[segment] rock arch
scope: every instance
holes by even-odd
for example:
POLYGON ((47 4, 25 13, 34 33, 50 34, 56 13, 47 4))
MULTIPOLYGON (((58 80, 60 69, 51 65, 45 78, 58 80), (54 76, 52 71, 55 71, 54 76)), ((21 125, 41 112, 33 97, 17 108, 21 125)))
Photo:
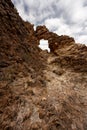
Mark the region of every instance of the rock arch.
POLYGON ((39 41, 39 45, 40 44, 40 40, 45 39, 43 40, 48 40, 48 46, 50 50, 50 52, 55 52, 56 49, 63 47, 68 45, 68 46, 75 43, 75 42, 74 38, 64 35, 62 35, 60 36, 55 33, 51 32, 47 29, 45 25, 41 26, 37 26, 36 28, 35 35, 39 41))

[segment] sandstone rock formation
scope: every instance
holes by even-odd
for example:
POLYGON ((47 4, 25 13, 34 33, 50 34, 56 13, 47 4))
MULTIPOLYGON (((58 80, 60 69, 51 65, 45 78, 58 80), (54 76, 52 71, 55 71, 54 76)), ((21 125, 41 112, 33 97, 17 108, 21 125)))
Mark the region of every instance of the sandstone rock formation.
POLYGON ((18 14, 11 1, 12 0, 0 0, 0 130, 87 130, 87 46, 80 44, 76 44, 74 39, 68 36, 60 36, 54 33, 49 31, 45 26, 38 26, 35 32, 31 23, 23 21, 18 14), (41 50, 38 46, 41 39, 48 40, 49 45, 48 45, 51 51, 50 53, 41 50))

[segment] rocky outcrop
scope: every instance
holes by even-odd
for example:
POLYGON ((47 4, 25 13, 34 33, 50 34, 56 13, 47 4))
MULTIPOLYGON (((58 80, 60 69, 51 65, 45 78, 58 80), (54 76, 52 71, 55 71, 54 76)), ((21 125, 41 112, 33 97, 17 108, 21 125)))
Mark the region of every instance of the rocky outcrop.
POLYGON ((0 130, 87 130, 87 47, 84 45, 76 44, 74 39, 68 36, 60 36, 54 33, 49 31, 45 26, 38 26, 35 32, 31 23, 23 21, 18 14, 11 1, 12 0, 1 0, 0 3, 0 130), (51 52, 49 53, 46 51, 42 51, 38 46, 41 39, 49 40, 48 41, 51 52))
POLYGON ((60 64, 60 65, 65 67, 69 69, 70 68, 76 71, 81 72, 87 72, 87 61, 86 57, 87 53, 87 47, 85 45, 77 44, 75 42, 74 38, 70 37, 65 35, 59 36, 58 35, 54 33, 49 31, 46 27, 47 26, 38 26, 36 29, 35 35, 37 36, 38 40, 45 39, 43 40, 48 40, 48 44, 50 45, 48 45, 50 49, 50 52, 58 56, 57 57, 57 58, 55 62, 61 63, 60 64))
POLYGON ((27 90, 27 86, 44 86, 43 82, 41 85, 41 81, 39 81, 41 77, 39 76, 43 77, 42 83, 44 78, 43 73, 42 69, 43 70, 45 66, 44 58, 45 57, 40 54, 41 50, 37 45, 38 45, 38 39, 34 36, 34 32, 33 25, 27 22, 24 22, 18 14, 17 11, 11 1, 12 0, 0 0, 0 130, 14 129, 17 130, 22 129, 26 129, 27 130, 27 125, 23 127, 22 123, 23 123, 24 118, 29 115, 29 107, 24 108, 26 113, 22 115, 22 118, 20 116, 20 109, 22 114, 22 107, 24 107, 20 104, 24 102, 28 103, 25 105, 27 105, 31 104, 29 103, 30 101, 33 106, 33 102, 31 98, 30 100, 30 95, 34 94, 32 90, 29 89, 30 92, 24 90, 27 90), (29 98, 25 93, 29 94, 29 98))
POLYGON ((30 65, 35 61, 35 63, 34 62, 33 67, 37 69, 41 67, 42 66, 42 62, 41 62, 41 66, 38 62, 38 64, 37 63, 37 56, 39 60, 38 61, 39 63, 41 60, 39 59, 41 59, 39 54, 40 50, 37 46, 38 44, 38 39, 34 36, 34 32, 33 25, 27 22, 24 22, 19 16, 11 1, 9 0, 7 1, 4 0, 0 1, 0 60, 0 69, 5 68, 3 67, 18 63, 24 65, 21 63, 26 63, 30 65), (40 65, 40 66, 36 67, 36 65, 35 64, 40 65), (32 50, 34 50, 33 54, 32 52, 32 50), (35 53, 37 54, 34 55, 34 53, 35 53))
POLYGON ((45 40, 49 40, 49 39, 54 37, 54 38, 58 37, 58 35, 54 33, 49 31, 46 27, 45 25, 41 26, 37 26, 36 28, 35 35, 38 39, 39 40, 44 39, 45 40))
POLYGON ((63 36, 60 36, 54 33, 49 31, 46 27, 45 25, 43 26, 37 26, 35 33, 35 36, 39 39, 37 40, 45 39, 43 40, 48 40, 50 51, 54 53, 55 51, 56 50, 60 48, 63 48, 63 46, 67 46, 66 45, 71 43, 74 42, 75 44, 75 42, 74 38, 67 36, 63 35, 65 36, 61 35, 63 36))

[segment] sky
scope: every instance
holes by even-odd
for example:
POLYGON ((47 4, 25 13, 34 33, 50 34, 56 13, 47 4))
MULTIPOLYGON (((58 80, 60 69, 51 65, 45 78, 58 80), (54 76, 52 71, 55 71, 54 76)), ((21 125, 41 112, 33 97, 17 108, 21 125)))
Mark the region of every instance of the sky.
POLYGON ((23 19, 23 20, 28 21, 35 25, 35 26, 42 25, 46 25, 46 26, 49 30, 54 32, 58 34, 59 35, 68 35, 74 38, 77 43, 82 43, 87 45, 87 0, 12 0, 12 1, 17 9, 20 15, 23 19))
POLYGON ((50 48, 48 46, 48 40, 42 40, 44 39, 40 40, 40 44, 39 47, 43 50, 48 50, 48 52, 50 52, 50 48))

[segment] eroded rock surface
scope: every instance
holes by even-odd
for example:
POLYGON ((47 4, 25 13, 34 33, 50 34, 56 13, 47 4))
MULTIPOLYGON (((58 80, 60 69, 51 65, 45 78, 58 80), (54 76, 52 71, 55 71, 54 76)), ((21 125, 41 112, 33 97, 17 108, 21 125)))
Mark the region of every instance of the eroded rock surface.
POLYGON ((41 40, 41 39, 48 40, 49 45, 48 45, 50 49, 50 52, 55 54, 56 55, 57 55, 56 61, 60 62, 60 65, 65 67, 68 68, 74 69, 76 71, 87 72, 87 46, 80 44, 76 44, 74 38, 70 37, 65 35, 59 36, 56 34, 52 32, 48 32, 50 31, 45 27, 47 26, 39 26, 36 28, 36 32, 35 33, 38 39, 41 40))
POLYGON ((59 36, 55 33, 51 32, 44 26, 38 26, 35 32, 31 23, 25 22, 21 19, 16 10, 14 6, 10 0, 1 0, 0 3, 0 130, 87 130, 87 46, 80 44, 76 44, 74 39, 68 36, 59 36), (41 39, 48 40, 51 52, 49 53, 46 51, 42 51, 38 46, 41 39))

